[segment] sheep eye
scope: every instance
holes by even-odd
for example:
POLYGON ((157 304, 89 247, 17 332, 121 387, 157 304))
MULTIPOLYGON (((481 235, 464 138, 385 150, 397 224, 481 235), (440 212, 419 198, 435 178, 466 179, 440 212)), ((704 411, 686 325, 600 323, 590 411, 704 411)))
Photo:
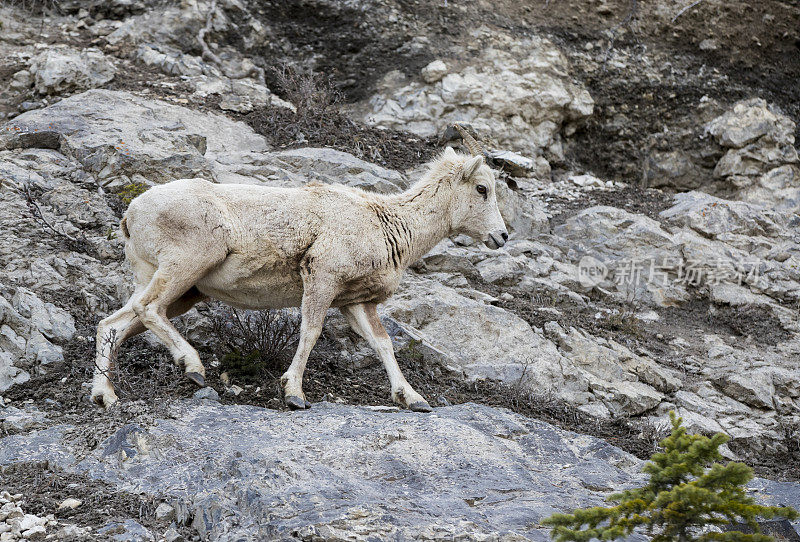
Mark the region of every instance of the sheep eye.
POLYGON ((479 194, 484 195, 487 193, 487 188, 483 185, 477 185, 476 189, 479 194))

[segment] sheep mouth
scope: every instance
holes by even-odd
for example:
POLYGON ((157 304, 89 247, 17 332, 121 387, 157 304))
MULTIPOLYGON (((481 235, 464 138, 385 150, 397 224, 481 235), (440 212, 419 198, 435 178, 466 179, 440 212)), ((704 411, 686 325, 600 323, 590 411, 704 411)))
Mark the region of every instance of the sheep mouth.
POLYGON ((505 242, 502 238, 499 238, 494 235, 490 233, 487 238, 484 242, 485 246, 493 250, 499 249, 500 247, 504 246, 505 242))

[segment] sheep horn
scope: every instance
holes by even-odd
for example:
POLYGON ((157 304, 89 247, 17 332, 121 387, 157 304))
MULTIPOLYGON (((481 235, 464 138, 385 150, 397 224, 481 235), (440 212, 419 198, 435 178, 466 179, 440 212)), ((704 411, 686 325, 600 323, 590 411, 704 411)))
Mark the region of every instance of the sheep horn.
POLYGON ((464 127, 459 124, 454 124, 455 129, 459 132, 465 145, 472 155, 480 156, 484 155, 484 151, 481 145, 464 127))

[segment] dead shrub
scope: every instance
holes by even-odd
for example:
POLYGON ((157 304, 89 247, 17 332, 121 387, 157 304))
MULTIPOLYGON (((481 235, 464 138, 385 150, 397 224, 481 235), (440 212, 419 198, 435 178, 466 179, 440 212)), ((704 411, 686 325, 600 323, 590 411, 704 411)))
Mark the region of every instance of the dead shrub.
POLYGON ((220 372, 227 372, 230 378, 243 382, 252 381, 261 381, 266 377, 274 376, 273 373, 282 369, 287 353, 296 342, 299 334, 300 322, 299 315, 286 309, 258 311, 241 310, 221 305, 210 318, 215 341, 214 346, 215 353, 220 362, 220 372))
MULTIPOLYGON (((60 0, 5 0, 5 2, 0 2, 0 7, 5 6, 16 8, 26 13, 37 16, 42 15, 61 14, 63 12, 60 0)), ((0 21, 0 29, 2 29, 2 21, 0 21)))
POLYGON ((303 73, 286 65, 271 69, 285 98, 295 106, 297 116, 303 118, 310 116, 320 118, 339 117, 338 106, 343 100, 342 94, 335 88, 331 79, 312 72, 303 73))
POLYGON ((635 312, 632 310, 624 309, 626 310, 616 310, 609 313, 605 313, 599 321, 600 325, 612 331, 616 331, 632 337, 639 337, 643 336, 643 331, 635 312))

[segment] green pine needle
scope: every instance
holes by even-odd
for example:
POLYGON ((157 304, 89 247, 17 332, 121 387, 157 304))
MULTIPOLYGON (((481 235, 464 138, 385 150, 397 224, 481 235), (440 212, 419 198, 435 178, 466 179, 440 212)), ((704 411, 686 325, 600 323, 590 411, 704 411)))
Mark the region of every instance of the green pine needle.
POLYGON ((746 494, 745 486, 753 477, 752 471, 746 464, 735 462, 719 463, 722 459, 719 449, 729 438, 720 432, 711 437, 687 434, 680 418, 670 411, 672 433, 660 443, 663 451, 654 454, 642 470, 651 476, 646 486, 612 495, 608 500, 619 503, 612 507, 596 507, 576 510, 569 514, 555 514, 541 522, 551 528, 551 537, 557 542, 581 542, 593 540, 613 540, 629 536, 638 527, 652 534, 653 542, 697 542, 713 541, 736 542, 770 542, 772 537, 760 534, 756 519, 780 517, 798 519, 798 511, 788 507, 761 506, 746 494), (717 532, 702 532, 709 526, 727 525, 735 522, 746 523, 756 534, 745 534, 739 531, 717 532))

